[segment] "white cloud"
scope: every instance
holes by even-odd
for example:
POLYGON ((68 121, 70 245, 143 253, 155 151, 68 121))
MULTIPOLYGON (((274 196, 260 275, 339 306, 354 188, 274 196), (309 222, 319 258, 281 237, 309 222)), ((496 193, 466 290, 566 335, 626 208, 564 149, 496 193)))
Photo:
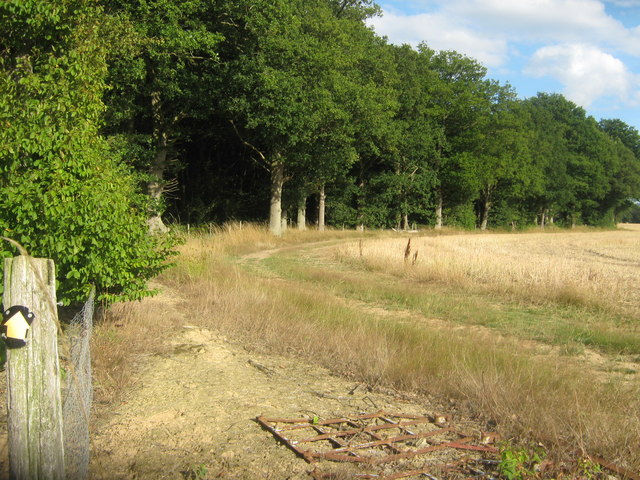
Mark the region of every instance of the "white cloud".
POLYGON ((473 29, 488 34, 498 32, 513 41, 524 42, 573 42, 582 41, 586 38, 608 45, 625 52, 640 55, 640 32, 636 29, 628 29, 619 21, 607 14, 603 2, 597 0, 450 0, 442 8, 442 14, 460 19, 473 29))
MULTIPOLYGON (((437 49, 454 49, 477 58, 490 66, 496 66, 496 61, 506 61, 507 42, 530 43, 575 43, 588 39, 627 53, 640 56, 640 27, 628 29, 619 21, 607 14, 603 2, 599 0, 436 0, 423 3, 426 13, 405 16, 391 6, 386 7, 384 1, 380 2, 384 10, 384 17, 373 19, 370 23, 375 26, 377 32, 397 42, 400 37, 404 43, 416 44, 423 39, 437 49)), ((640 3, 638 0, 627 0, 628 3, 640 3)), ((412 8, 418 8, 417 2, 412 8)))
POLYGON ((603 4, 595 0, 520 0, 515 2, 507 0, 452 0, 443 5, 443 9, 453 15, 475 21, 484 27, 500 28, 507 31, 516 31, 521 35, 527 35, 539 36, 541 26, 543 35, 565 35, 567 30, 590 28, 599 28, 611 19, 605 14, 603 4), (560 26, 564 27, 558 32, 560 26))
POLYGON ((415 46, 424 41, 432 48, 438 50, 455 50, 478 60, 485 65, 490 67, 503 65, 507 58, 507 41, 498 37, 493 38, 475 32, 457 24, 448 17, 436 14, 403 15, 385 12, 384 16, 369 20, 369 24, 375 28, 376 32, 380 35, 389 37, 394 44, 405 43, 415 46))
POLYGON ((640 84, 640 76, 632 74, 621 60, 595 47, 583 44, 567 44, 542 47, 536 51, 526 69, 525 73, 536 77, 549 76, 556 78, 565 86, 565 96, 579 105, 588 108, 600 97, 612 97, 623 102, 633 101, 633 97, 637 97, 640 84))

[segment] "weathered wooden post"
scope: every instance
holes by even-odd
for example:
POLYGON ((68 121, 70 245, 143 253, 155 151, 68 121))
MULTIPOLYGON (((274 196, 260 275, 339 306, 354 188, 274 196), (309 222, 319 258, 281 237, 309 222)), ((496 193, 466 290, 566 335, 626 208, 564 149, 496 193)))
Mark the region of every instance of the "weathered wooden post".
POLYGON ((7 379, 9 458, 11 478, 20 480, 45 479, 65 479, 65 472, 58 350, 57 340, 58 324, 57 320, 54 261, 47 259, 38 259, 24 255, 4 260, 4 288, 3 303, 5 310, 17 305, 27 307, 35 316, 28 333, 26 346, 19 348, 9 348, 7 354, 7 379))

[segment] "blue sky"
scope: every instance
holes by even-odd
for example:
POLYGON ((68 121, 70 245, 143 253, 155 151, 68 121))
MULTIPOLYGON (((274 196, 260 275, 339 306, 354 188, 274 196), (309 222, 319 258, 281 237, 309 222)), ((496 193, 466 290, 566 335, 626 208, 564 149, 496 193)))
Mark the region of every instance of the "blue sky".
POLYGON ((478 60, 488 69, 488 76, 504 83, 510 83, 522 98, 533 96, 538 92, 560 93, 583 108, 598 120, 602 118, 618 118, 640 130, 640 0, 377 0, 377 4, 383 9, 383 15, 369 21, 377 33, 395 44, 407 43, 415 47, 423 41, 435 50, 455 50, 478 60))

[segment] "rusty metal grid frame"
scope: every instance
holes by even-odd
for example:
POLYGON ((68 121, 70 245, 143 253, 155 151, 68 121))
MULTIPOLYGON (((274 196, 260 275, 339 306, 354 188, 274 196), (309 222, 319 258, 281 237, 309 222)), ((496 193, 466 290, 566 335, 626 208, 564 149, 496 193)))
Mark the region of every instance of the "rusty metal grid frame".
MULTIPOLYGON (((473 438, 444 423, 441 424, 425 416, 401 414, 378 411, 379 412, 325 420, 302 418, 269 418, 261 416, 257 418, 258 423, 309 463, 315 463, 320 460, 340 462, 353 462, 375 466, 447 449, 453 449, 496 454, 498 449, 490 446, 472 444, 473 438), (334 448, 328 451, 313 450, 314 442, 330 442, 334 448), (452 434, 458 440, 439 442, 435 442, 432 438, 444 433, 452 434), (410 428, 421 424, 428 424, 435 428, 429 432, 416 433, 410 428), (430 439, 430 444, 423 448, 411 448, 407 442, 418 441, 422 439, 430 439), (291 432, 298 432, 311 429, 312 434, 300 440, 291 439, 291 432), (388 455, 378 456, 366 455, 367 450, 381 448, 391 451, 388 455), (401 434, 386 438, 379 434, 391 429, 399 429, 401 434), (357 438, 363 435, 369 436, 368 441, 359 441, 353 444, 349 441, 349 437, 357 438), (374 424, 377 419, 380 423, 374 424)), ((408 472, 401 472, 383 478, 398 479, 422 473, 429 473, 425 470, 415 470, 408 472)), ((358 475, 357 478, 382 478, 381 476, 358 475)), ((312 475, 316 478, 326 478, 317 470, 312 475)), ((438 466, 446 469, 455 468, 455 464, 438 466)), ((429 468, 437 467, 432 464, 429 468)))

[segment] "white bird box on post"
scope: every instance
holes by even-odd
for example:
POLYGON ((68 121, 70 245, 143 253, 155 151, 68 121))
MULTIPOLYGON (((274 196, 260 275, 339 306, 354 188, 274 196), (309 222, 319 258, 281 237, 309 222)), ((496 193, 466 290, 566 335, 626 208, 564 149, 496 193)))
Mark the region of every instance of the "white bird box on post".
POLYGON ((62 413, 60 389, 60 374, 57 339, 58 325, 57 317, 54 261, 47 259, 38 259, 26 256, 21 256, 5 260, 3 304, 6 312, 14 309, 17 313, 4 319, 3 328, 5 337, 17 339, 18 343, 13 345, 7 342, 9 347, 7 354, 7 386, 10 477, 14 479, 23 480, 41 479, 56 480, 65 478, 62 413), (26 340, 22 346, 19 342, 20 338, 26 340))

